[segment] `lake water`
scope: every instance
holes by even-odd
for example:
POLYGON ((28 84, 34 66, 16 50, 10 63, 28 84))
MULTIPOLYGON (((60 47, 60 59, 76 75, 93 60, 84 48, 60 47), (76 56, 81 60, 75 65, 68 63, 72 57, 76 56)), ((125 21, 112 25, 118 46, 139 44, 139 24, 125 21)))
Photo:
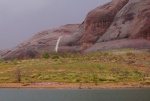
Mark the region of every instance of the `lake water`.
POLYGON ((90 90, 77 90, 65 89, 61 90, 57 89, 0 89, 0 101, 150 101, 150 88, 142 88, 140 89, 108 89, 90 90))

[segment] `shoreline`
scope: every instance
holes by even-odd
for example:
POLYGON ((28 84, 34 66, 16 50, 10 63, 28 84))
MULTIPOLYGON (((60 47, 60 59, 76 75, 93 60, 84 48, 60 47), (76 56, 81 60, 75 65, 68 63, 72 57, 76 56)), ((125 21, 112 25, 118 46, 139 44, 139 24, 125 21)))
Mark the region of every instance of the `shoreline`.
POLYGON ((41 89, 39 88, 48 89, 112 89, 116 88, 114 89, 125 88, 150 88, 150 84, 145 85, 133 83, 123 84, 119 83, 121 84, 110 83, 112 84, 107 83, 109 84, 100 84, 96 85, 92 84, 87 84, 71 83, 59 83, 55 84, 51 83, 0 83, 0 88, 18 88, 16 89, 25 88, 34 88, 41 89))

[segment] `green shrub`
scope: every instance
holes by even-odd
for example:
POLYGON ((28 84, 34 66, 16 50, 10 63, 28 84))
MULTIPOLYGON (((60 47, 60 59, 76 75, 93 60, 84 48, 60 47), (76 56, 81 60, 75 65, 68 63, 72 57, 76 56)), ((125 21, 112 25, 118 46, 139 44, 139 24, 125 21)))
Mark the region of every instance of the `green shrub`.
POLYGON ((135 54, 131 52, 127 52, 126 55, 129 56, 135 56, 135 54))
POLYGON ((4 62, 4 59, 0 59, 0 63, 4 62))
POLYGON ((17 58, 16 60, 15 58, 10 61, 15 65, 19 64, 17 62, 17 58))
POLYGON ((13 82, 17 83, 20 83, 23 75, 22 74, 22 69, 18 67, 16 68, 15 69, 11 71, 11 73, 12 77, 16 80, 13 82))
POLYGON ((60 55, 58 53, 54 52, 53 51, 51 58, 54 59, 59 59, 60 55))
POLYGON ((93 73, 93 81, 95 85, 98 85, 98 80, 99 82, 98 75, 94 73, 93 73))
POLYGON ((42 54, 42 58, 48 59, 50 56, 51 55, 47 52, 43 52, 42 54))
POLYGON ((35 59, 36 53, 37 52, 30 50, 29 50, 26 52, 27 56, 28 57, 33 59, 34 57, 35 59))

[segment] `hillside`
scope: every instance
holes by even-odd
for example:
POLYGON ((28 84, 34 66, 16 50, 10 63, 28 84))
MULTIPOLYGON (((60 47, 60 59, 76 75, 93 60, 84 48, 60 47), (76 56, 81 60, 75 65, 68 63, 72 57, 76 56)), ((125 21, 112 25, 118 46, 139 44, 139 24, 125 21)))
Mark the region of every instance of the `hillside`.
POLYGON ((79 29, 79 24, 67 24, 69 25, 64 25, 58 28, 54 29, 47 30, 40 32, 36 34, 31 38, 29 40, 25 41, 13 48, 9 50, 7 50, 0 55, 6 59, 11 59, 16 58, 20 59, 27 58, 33 58, 37 57, 42 53, 46 51, 48 52, 52 52, 55 51, 55 47, 58 39, 61 35, 62 36, 61 43, 60 42, 61 48, 59 50, 67 52, 79 52, 81 51, 80 47, 76 46, 72 46, 70 42, 70 40, 72 41, 76 39, 76 37, 72 37, 79 29))
POLYGON ((112 0, 112 1, 106 4, 96 8, 89 12, 86 17, 82 24, 72 24, 64 25, 58 28, 43 31, 37 34, 28 40, 11 49, 6 51, 1 54, 1 57, 5 59, 9 59, 16 58, 21 59, 26 58, 39 57, 41 53, 45 51, 50 52, 54 52, 57 41, 61 35, 62 37, 60 41, 58 52, 74 52, 72 53, 80 52, 90 52, 104 50, 108 50, 124 48, 145 49, 150 49, 150 1, 148 0, 112 0))

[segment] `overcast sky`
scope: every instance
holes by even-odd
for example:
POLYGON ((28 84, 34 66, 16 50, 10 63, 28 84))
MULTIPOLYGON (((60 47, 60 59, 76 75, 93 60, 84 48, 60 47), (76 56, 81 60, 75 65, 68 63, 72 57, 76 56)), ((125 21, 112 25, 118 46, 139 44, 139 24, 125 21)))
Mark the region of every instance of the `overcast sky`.
POLYGON ((112 0, 0 0, 0 49, 10 48, 15 46, 31 37, 38 32, 43 31, 43 30, 58 27, 65 24, 82 23, 87 13, 94 8, 95 8, 112 0))

